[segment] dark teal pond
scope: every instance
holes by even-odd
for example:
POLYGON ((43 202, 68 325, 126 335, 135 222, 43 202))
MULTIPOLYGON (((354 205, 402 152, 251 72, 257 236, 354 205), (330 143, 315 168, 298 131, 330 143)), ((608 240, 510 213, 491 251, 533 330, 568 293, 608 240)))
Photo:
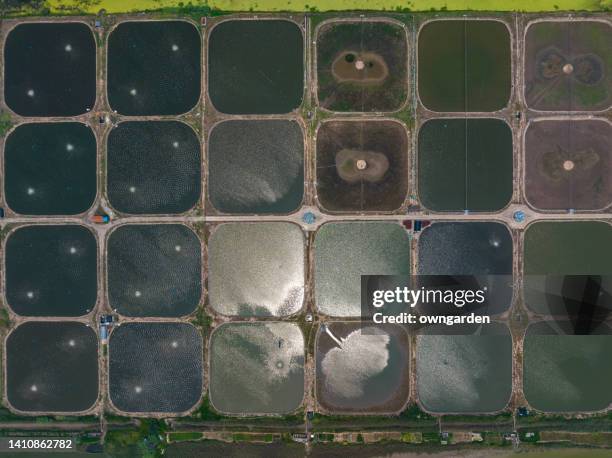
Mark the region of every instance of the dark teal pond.
POLYGON ((304 142, 302 129, 297 122, 284 120, 238 120, 223 122, 215 126, 210 133, 208 144, 208 184, 209 198, 213 206, 222 213, 289 213, 298 209, 302 202, 304 190, 304 142))
POLYGON ((418 134, 418 189, 421 202, 426 208, 436 211, 462 211, 466 210, 487 212, 498 211, 508 204, 512 196, 513 164, 513 145, 511 128, 504 121, 496 119, 477 119, 455 118, 429 120, 422 125, 418 134))
POLYGON ((278 114, 291 112, 301 104, 304 87, 304 47, 302 30, 297 24, 284 20, 229 20, 221 23, 214 27, 210 34, 208 52, 208 86, 209 96, 215 108, 223 113, 234 114, 278 114))
POLYGON ((122 122, 110 132, 107 143, 107 189, 110 203, 117 211, 133 214, 152 214, 181 213, 193 208, 200 197, 201 185, 201 156, 200 145, 197 135, 191 127, 181 122, 171 121, 146 121, 144 122, 122 122))
POLYGON ((87 314, 95 306, 97 298, 97 244, 94 234, 85 227, 76 225, 38 225, 20 227, 7 237, 5 255, 6 297, 8 304, 15 313, 26 316, 81 316, 87 314))
POLYGON ((93 33, 87 24, 76 22, 63 22, 61 23, 25 23, 17 25, 7 36, 4 51, 4 91, 6 104, 16 113, 23 116, 73 116, 85 113, 94 106, 96 99, 96 45, 93 33))
POLYGON ((110 306, 123 315, 135 317, 178 317, 190 314, 199 304, 202 292, 201 267, 201 244, 196 234, 186 226, 175 224, 162 224, 158 225, 124 225, 119 227, 110 234, 107 245, 108 290, 110 306))
POLYGON ((109 389, 110 399, 115 407, 122 411, 131 412, 182 413, 192 408, 201 398, 203 370, 202 337, 200 333, 194 326, 184 323, 140 323, 127 323, 115 328, 111 334, 109 342, 109 389))
POLYGON ((508 28, 503 22, 488 20, 465 20, 435 20, 424 25, 418 36, 418 89, 421 102, 430 110, 441 112, 472 112, 495 111, 504 108, 508 103, 511 91, 511 63, 510 34, 508 28))
POLYGON ((6 138, 4 157, 4 182, 6 202, 11 209, 19 214, 38 215, 68 215, 77 214, 87 211, 93 203, 96 196, 97 184, 96 163, 97 165, 96 139, 91 129, 83 123, 63 122, 61 123, 43 123, 21 124, 6 138))
POLYGON ((201 38, 198 28, 186 21, 137 21, 120 23, 110 34, 108 40, 108 97, 111 108, 124 115, 177 115, 191 110, 199 101, 201 86, 201 38))
POLYGON ((13 407, 22 411, 37 412, 77 412, 86 410, 92 407, 98 398, 98 340, 94 331, 83 323, 71 322, 28 322, 16 328, 8 337, 6 343, 6 383, 8 400, 13 407))

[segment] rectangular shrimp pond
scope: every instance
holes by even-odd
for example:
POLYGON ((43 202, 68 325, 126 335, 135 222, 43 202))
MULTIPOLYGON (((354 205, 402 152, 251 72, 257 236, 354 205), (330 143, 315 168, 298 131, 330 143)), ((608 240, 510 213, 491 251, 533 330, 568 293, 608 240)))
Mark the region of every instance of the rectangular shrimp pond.
POLYGON ((363 415, 404 419, 415 408, 430 416, 508 416, 522 406, 540 414, 609 413, 612 403, 612 121, 612 16, 604 13, 583 16, 381 12, 377 14, 240 14, 201 18, 144 14, 8 19, 0 24, 3 83, 0 95, 0 327, 4 406, 18 416, 186 417, 177 421, 222 423, 287 420, 321 429, 320 419, 351 419, 363 415), (375 323, 363 310, 369 275, 409 279, 470 277, 488 293, 486 306, 432 310, 422 303, 413 308, 423 318, 468 313, 491 322, 444 325, 430 321, 419 327, 375 323))

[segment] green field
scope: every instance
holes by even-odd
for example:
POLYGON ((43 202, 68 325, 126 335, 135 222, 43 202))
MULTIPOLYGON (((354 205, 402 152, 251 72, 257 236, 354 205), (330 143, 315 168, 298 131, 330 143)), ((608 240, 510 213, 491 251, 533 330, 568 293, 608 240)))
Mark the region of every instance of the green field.
POLYGON ((94 14, 103 8, 109 13, 115 13, 185 7, 190 4, 195 7, 209 7, 216 10, 232 12, 239 11, 297 11, 388 10, 400 10, 423 11, 437 10, 460 11, 469 10, 492 11, 533 11, 580 10, 594 11, 612 9, 612 0, 411 0, 407 1, 397 0, 212 0, 208 1, 190 0, 179 1, 175 0, 46 0, 53 14, 68 10, 84 12, 94 14))

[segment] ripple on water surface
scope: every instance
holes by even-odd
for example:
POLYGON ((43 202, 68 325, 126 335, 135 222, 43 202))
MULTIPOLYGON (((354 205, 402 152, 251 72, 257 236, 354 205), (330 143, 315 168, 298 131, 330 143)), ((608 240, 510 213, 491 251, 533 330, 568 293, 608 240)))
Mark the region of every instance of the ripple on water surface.
POLYGON ((304 338, 298 326, 291 323, 237 323, 225 324, 216 329, 211 337, 210 358, 210 398, 215 408, 225 413, 287 413, 296 409, 302 402, 304 391, 304 338))
POLYGON ((73 22, 51 23, 19 23, 8 35, 4 50, 5 71, 4 92, 7 105, 18 114, 24 116, 72 116, 84 113, 94 106, 96 98, 96 47, 92 30, 85 23, 73 22))
POLYGON ((175 115, 187 112, 196 105, 200 97, 201 77, 201 39, 198 30, 188 21, 139 21, 120 23, 111 33, 108 39, 108 96, 111 107, 124 115, 175 115))
POLYGON ((216 209, 225 213, 288 213, 297 209, 302 202, 304 183, 304 150, 302 129, 297 122, 284 120, 241 120, 223 122, 214 127, 210 134, 208 146, 209 189, 211 202, 216 209))
POLYGON ((109 345, 109 393, 113 405, 120 410, 127 412, 183 412, 189 410, 200 400, 202 389, 203 358, 202 353, 202 336, 193 325, 182 323, 128 323, 115 328, 111 335, 109 345))
POLYGON ((7 379, 6 383, 8 400, 14 408, 24 411, 59 412, 77 412, 89 409, 96 402, 98 395, 98 343, 96 335, 91 328, 82 323, 72 322, 28 322, 17 327, 8 337, 6 343, 6 367, 7 379))
POLYGON ((490 412, 503 409, 510 399, 512 380, 512 339, 507 325, 493 323, 482 327, 471 325, 457 325, 446 327, 427 328, 417 338, 417 348, 416 359, 418 396, 423 406, 429 411, 438 413, 449 412, 465 413, 490 412))
POLYGON ((86 124, 67 122, 60 123, 39 123, 19 125, 7 138, 5 146, 5 188, 7 204, 17 213, 35 215, 69 215, 84 212, 92 205, 96 195, 96 140, 91 129, 86 124))
POLYGON ((28 316, 78 316, 85 315, 95 306, 97 297, 97 245, 94 235, 86 227, 75 225, 56 226, 46 225, 20 227, 9 235, 6 244, 5 260, 6 272, 6 296, 9 306, 18 314, 28 316))
POLYGON ((140 317, 149 316, 178 317, 190 314, 199 304, 202 290, 201 283, 201 244, 195 233, 186 226, 175 224, 161 225, 127 225, 121 226, 111 233, 108 242, 108 282, 109 300, 111 307, 123 315, 140 317))
POLYGON ((408 372, 408 335, 400 326, 376 326, 369 324, 334 322, 320 327, 317 339, 317 397, 320 404, 327 409, 336 412, 390 412, 399 411, 403 406, 409 394, 408 372))
POLYGON ((184 123, 172 121, 148 121, 146 122, 123 122, 111 131, 108 138, 108 156, 107 173, 108 193, 110 202, 115 209, 122 212, 134 214, 157 214, 185 212, 193 207, 200 197, 201 181, 201 155, 199 141, 193 129, 184 123))
POLYGON ((304 296, 304 236, 299 226, 289 223, 255 223, 251 224, 235 223, 221 224, 212 234, 209 241, 208 282, 210 304, 217 312, 227 315, 254 316, 284 316, 293 314, 301 309, 304 296))
POLYGON ((440 222, 432 225, 424 230, 418 238, 418 275, 457 275, 476 276, 477 288, 487 288, 488 307, 473 311, 478 314, 498 314, 508 309, 512 300, 512 267, 513 245, 511 235, 507 227, 500 223, 478 222, 440 222))
POLYGON ((327 223, 320 228, 315 237, 315 297, 318 310, 327 315, 344 317, 361 316, 361 275, 410 275, 410 244, 407 232, 401 225, 394 223, 372 222, 351 222, 347 223, 327 223))

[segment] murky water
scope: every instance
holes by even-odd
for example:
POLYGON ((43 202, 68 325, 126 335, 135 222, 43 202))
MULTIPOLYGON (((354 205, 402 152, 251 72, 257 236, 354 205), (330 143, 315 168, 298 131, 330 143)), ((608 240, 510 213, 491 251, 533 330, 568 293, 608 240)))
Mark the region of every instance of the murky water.
POLYGON ((304 189, 304 143, 302 130, 298 122, 282 120, 240 120, 223 122, 214 127, 210 134, 208 146, 208 159, 209 175, 208 188, 211 202, 217 210, 227 213, 288 213, 297 209, 302 202, 304 189))
POLYGON ((198 29, 187 21, 140 21, 120 23, 110 34, 108 40, 108 97, 111 108, 125 115, 174 115, 187 112, 196 105, 200 97, 201 77, 201 38, 198 29))
POLYGON ((574 315, 580 311, 583 301, 588 299, 583 294, 587 290, 579 288, 570 295, 568 289, 569 276, 578 275, 601 276, 601 285, 605 294, 599 297, 596 304, 604 309, 612 310, 612 302, 609 295, 612 290, 612 261, 610 248, 612 244, 612 227, 607 223, 591 221, 576 221, 574 222, 540 222, 529 226, 525 234, 524 249, 524 294, 525 300, 530 309, 538 313, 563 316, 574 315), (560 299, 564 293, 570 301, 560 299))
POLYGON ((6 343, 7 396, 9 401, 14 408, 25 411, 62 412, 76 412, 89 409, 96 402, 98 395, 98 338, 91 328, 82 323, 70 322, 28 322, 17 327, 9 336, 6 343))
POLYGON ((76 214, 86 211, 92 205, 96 195, 97 184, 96 169, 96 139, 91 129, 84 124, 68 122, 64 123, 40 123, 19 125, 6 139, 4 155, 5 179, 4 183, 7 203, 16 213, 39 215, 61 215, 76 214))
POLYGON ((210 237, 208 252, 208 287, 210 304, 216 311, 225 315, 256 316, 284 316, 293 314, 301 309, 304 296, 304 235, 299 226, 289 223, 226 223, 217 227, 210 237))
POLYGON ((512 134, 510 128, 504 121, 496 119, 457 119, 436 119, 428 121, 420 128, 418 136, 418 169, 419 196, 422 203, 426 208, 436 211, 499 211, 510 201, 512 194, 513 164, 512 134))
POLYGON ((301 103, 304 88, 303 35, 297 24, 283 20, 230 20, 215 26, 210 35, 208 54, 208 71, 209 95, 215 108, 222 112, 232 114, 278 114, 290 112, 298 107, 301 103))
POLYGON ((186 226, 175 224, 161 225, 125 225, 119 227, 111 233, 108 242, 108 289, 110 306, 121 314, 129 316, 150 316, 177 317, 189 314, 198 306, 202 294, 201 277, 201 244, 196 234, 186 226))
POLYGON ((441 112, 495 111, 504 108, 509 101, 511 86, 510 34, 505 24, 497 21, 467 20, 440 20, 430 22, 423 26, 418 36, 418 91, 422 103, 431 110, 441 112))
POLYGON ((443 328, 426 328, 421 335, 417 336, 417 388, 420 401, 429 412, 490 412, 503 409, 510 399, 512 379, 512 341, 507 325, 493 323, 482 327, 472 326, 455 326, 443 328))
POLYGON ((128 412, 183 412, 192 408, 200 399, 202 391, 202 373, 203 369, 202 336, 194 326, 184 323, 127 323, 115 328, 111 335, 109 345, 109 386, 110 398, 116 408, 128 412))
POLYGON ((29 316, 78 316, 85 315, 95 306, 97 295, 97 247, 96 240, 92 232, 83 226, 71 225, 58 226, 46 225, 20 227, 8 237, 6 244, 5 260, 6 276, 6 297, 9 305, 17 314, 29 316))
POLYGON ((347 323, 334 322, 320 327, 317 339, 317 397, 320 404, 328 410, 339 412, 363 411, 390 412, 401 410, 409 394, 408 377, 408 335, 400 326, 375 326, 371 324, 347 323))
POLYGON ((201 155, 199 139, 193 129, 184 123, 172 121, 148 121, 146 122, 123 122, 110 132, 108 139, 107 187, 111 205, 118 211, 135 214, 181 213, 191 209, 199 199, 201 187, 201 155))
POLYGON ((426 228, 419 237, 418 250, 418 274, 423 275, 472 275, 477 277, 479 288, 487 287, 488 308, 475 310, 475 313, 490 314, 500 313, 508 309, 512 300, 512 272, 513 242, 508 228, 500 223, 476 222, 457 223, 451 222, 440 222, 426 228))
POLYGON ((551 321, 531 324, 527 331, 524 344, 524 389, 526 397, 531 406, 537 409, 554 412, 575 411, 592 411, 607 408, 612 401, 609 382, 612 378, 612 364, 610 358, 612 351, 612 330, 604 324, 590 335, 571 335, 571 324, 551 321))
POLYGON ((298 326, 291 323, 263 323, 237 323, 225 324, 215 330, 211 338, 210 351, 210 398, 215 408, 225 413, 285 413, 293 411, 301 404, 304 392, 304 338, 298 326))
POLYGON ((5 69, 4 92, 7 105, 14 111, 23 116, 72 116, 84 113, 94 106, 96 98, 96 46, 92 30, 85 23, 70 22, 66 23, 29 23, 17 25, 9 34, 6 40, 4 55, 5 69))
POLYGON ((372 222, 351 222, 349 223, 329 223, 322 226, 315 235, 315 298, 317 307, 321 313, 332 316, 347 317, 361 315, 361 275, 410 275, 410 246, 408 234, 402 226, 394 223, 372 222))

